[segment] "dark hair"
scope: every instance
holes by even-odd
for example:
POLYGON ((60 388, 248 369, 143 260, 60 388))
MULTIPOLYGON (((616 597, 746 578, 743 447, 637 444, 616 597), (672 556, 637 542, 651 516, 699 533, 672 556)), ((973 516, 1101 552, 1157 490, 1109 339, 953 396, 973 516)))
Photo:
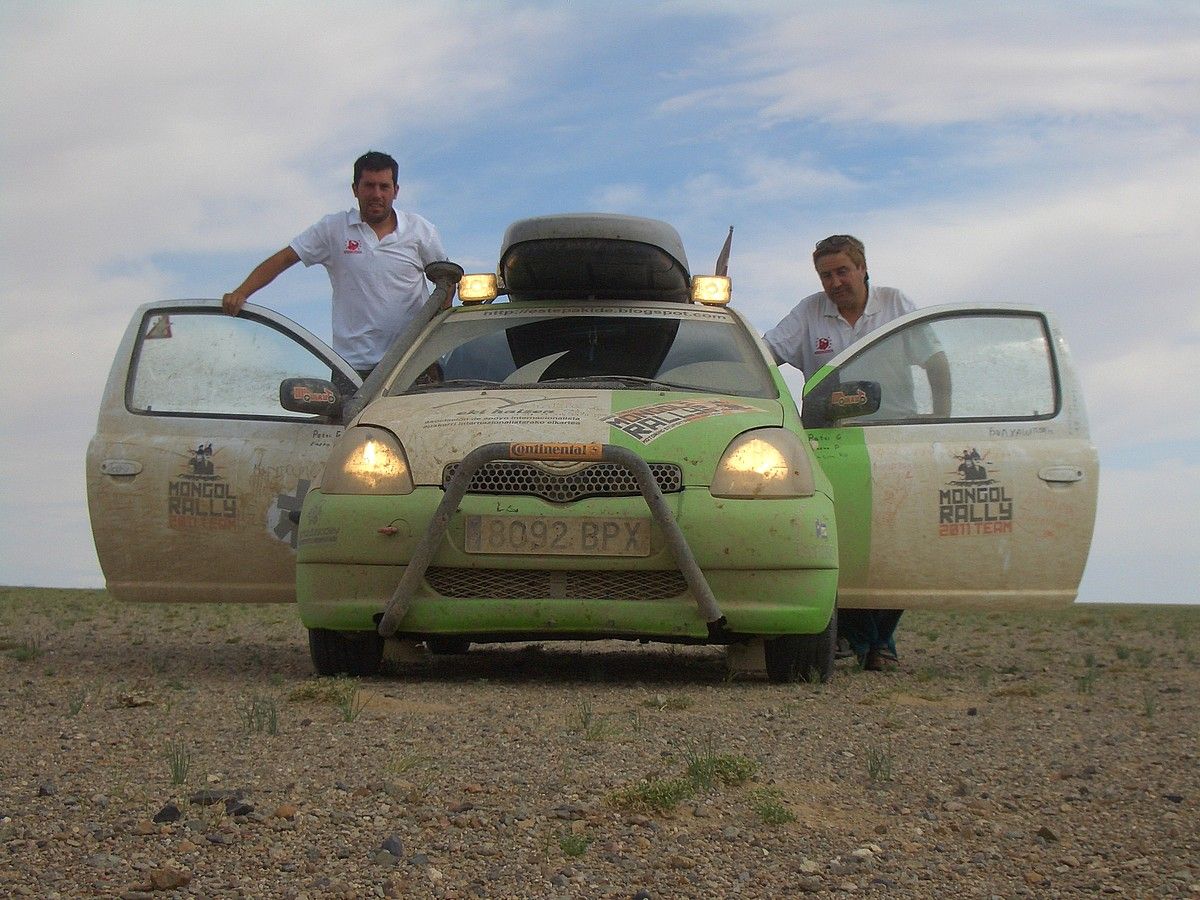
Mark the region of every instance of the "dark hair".
POLYGON ((352 185, 357 186, 364 171, 375 172, 390 169, 392 176, 393 184, 398 184, 398 164, 394 158, 387 154, 377 151, 369 151, 357 159, 354 164, 352 185))
POLYGON ((858 266, 865 267, 865 246, 860 240, 851 235, 833 235, 817 242, 813 254, 814 263, 822 256, 843 252, 858 266))

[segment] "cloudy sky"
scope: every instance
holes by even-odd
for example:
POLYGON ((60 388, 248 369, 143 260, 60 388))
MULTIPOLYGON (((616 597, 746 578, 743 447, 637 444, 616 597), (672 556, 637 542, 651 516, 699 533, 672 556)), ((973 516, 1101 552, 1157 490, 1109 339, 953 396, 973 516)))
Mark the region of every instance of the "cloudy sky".
MULTIPOLYGON (((1099 517, 1080 600, 1200 602, 1200 302, 1195 281, 1200 242, 1200 6, 1194 2, 984 3, 621 2, 591 3, 5 3, 0 8, 0 228, 7 250, 0 271, 0 336, 9 400, 0 433, 0 584, 95 587, 103 584, 88 526, 82 461, 113 352, 136 305, 152 299, 219 296, 321 214, 350 206, 350 163, 364 149, 388 150, 401 161, 401 205, 438 223, 450 256, 470 270, 491 270, 505 224, 527 215, 581 210, 631 213, 670 220, 681 230, 695 270, 706 270, 733 223, 735 302, 764 331, 817 284, 806 255, 818 237, 847 230, 865 239, 874 280, 901 287, 921 305, 966 301, 1016 302, 1046 308, 1061 319, 1082 377, 1102 473, 1099 517)), ((290 271, 255 298, 327 337, 329 283, 320 268, 290 271)))

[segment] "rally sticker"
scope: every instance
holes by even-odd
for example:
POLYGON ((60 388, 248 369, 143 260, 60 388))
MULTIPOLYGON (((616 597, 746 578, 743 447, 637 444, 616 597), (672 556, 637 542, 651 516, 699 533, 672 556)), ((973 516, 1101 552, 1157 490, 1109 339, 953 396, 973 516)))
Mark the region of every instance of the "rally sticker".
POLYGON ((1014 502, 1008 485, 998 478, 993 464, 975 447, 953 455, 959 462, 956 472, 939 491, 939 536, 959 536, 1007 534, 1012 532, 1014 516, 1014 502))
POLYGON ((234 530, 237 526, 239 510, 237 493, 227 479, 218 474, 214 458, 215 454, 211 441, 188 450, 185 470, 168 482, 167 501, 168 527, 175 530, 234 530))
POLYGON ((682 425, 713 416, 747 412, 760 412, 760 408, 722 399, 686 400, 665 402, 631 409, 604 419, 606 423, 645 444, 682 425))

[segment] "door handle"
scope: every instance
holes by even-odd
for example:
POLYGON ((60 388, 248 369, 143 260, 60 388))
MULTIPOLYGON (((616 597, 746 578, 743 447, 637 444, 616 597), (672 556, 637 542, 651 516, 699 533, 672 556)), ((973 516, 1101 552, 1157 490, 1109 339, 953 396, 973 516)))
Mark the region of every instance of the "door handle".
POLYGON ((1085 474, 1081 467, 1069 465, 1056 465, 1041 469, 1038 473, 1038 477, 1044 481, 1054 483, 1067 483, 1081 481, 1085 474))
POLYGON ((106 459, 101 462, 100 469, 103 474, 114 476, 132 476, 138 474, 142 471, 143 467, 139 461, 126 459, 106 459))

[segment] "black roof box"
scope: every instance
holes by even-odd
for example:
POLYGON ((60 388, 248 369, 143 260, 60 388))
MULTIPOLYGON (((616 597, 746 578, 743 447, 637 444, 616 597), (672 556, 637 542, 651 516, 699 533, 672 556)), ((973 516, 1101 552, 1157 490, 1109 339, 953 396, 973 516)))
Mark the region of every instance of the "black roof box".
POLYGON ((663 221, 615 214, 589 213, 546 216, 519 220, 508 227, 500 250, 499 276, 511 300, 554 299, 655 300, 689 302, 690 276, 681 238, 673 226, 663 221))

